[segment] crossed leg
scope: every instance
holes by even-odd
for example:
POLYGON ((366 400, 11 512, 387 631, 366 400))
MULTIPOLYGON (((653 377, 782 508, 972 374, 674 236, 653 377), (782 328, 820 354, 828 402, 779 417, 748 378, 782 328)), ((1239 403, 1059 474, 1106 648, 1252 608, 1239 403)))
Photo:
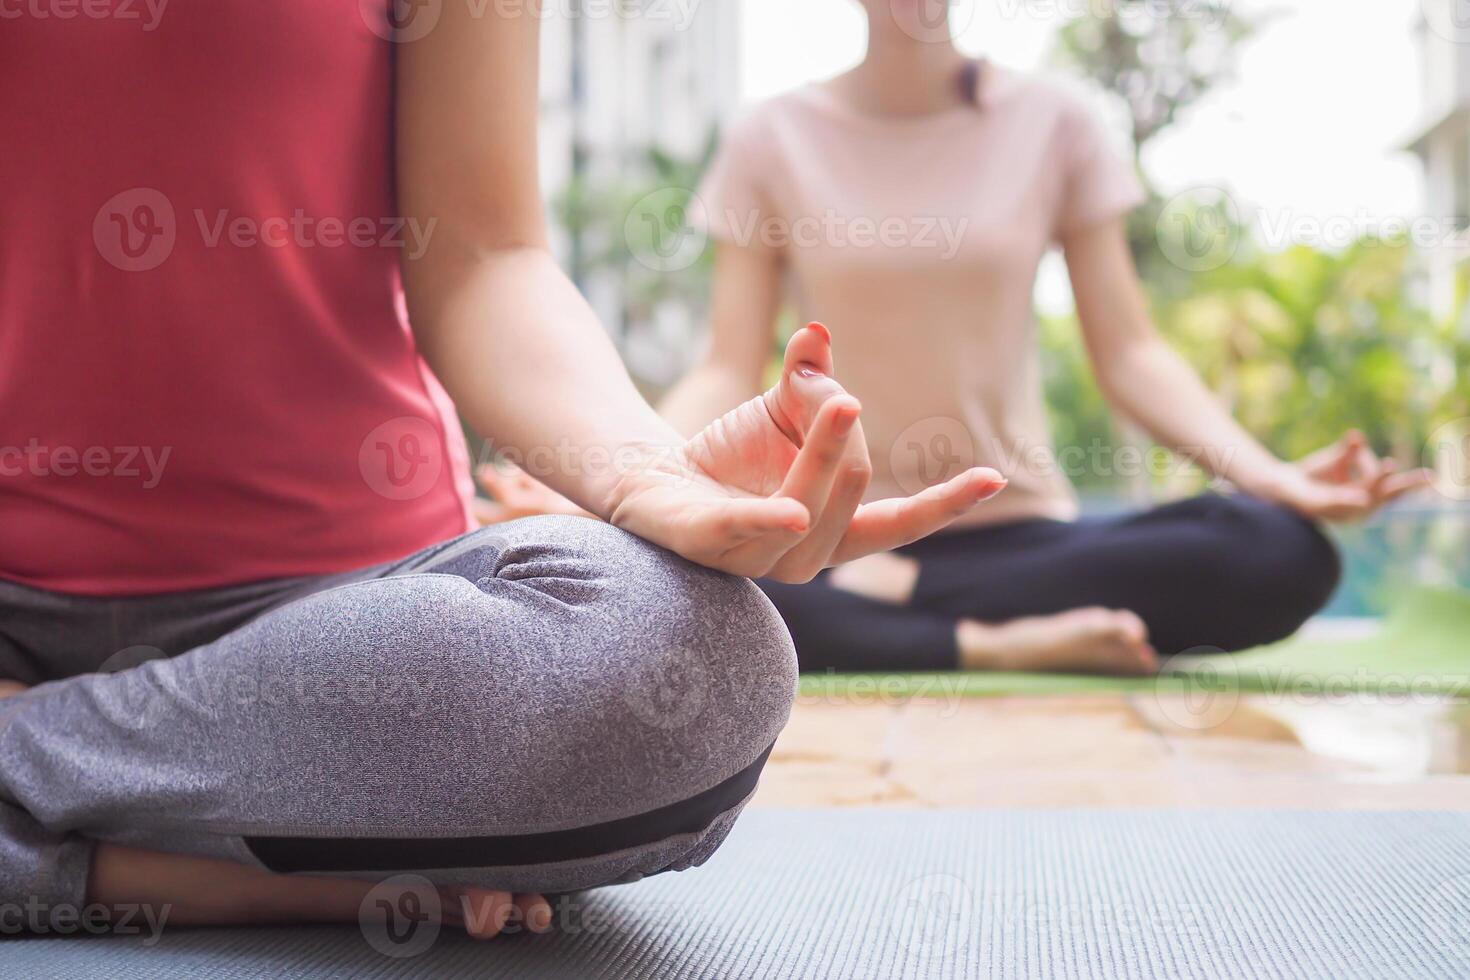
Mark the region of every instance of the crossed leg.
MULTIPOLYGON (((446 889, 525 895, 578 891, 699 864, 721 843, 749 795, 794 697, 795 665, 789 638, 771 606, 750 583, 700 568, 597 521, 539 517, 498 526, 283 603, 200 647, 116 673, 94 673, 47 682, 0 701, 0 898, 80 906, 101 886, 144 888, 144 882, 114 882, 118 855, 186 855, 188 860, 155 869, 200 875, 220 861, 265 874, 373 881, 409 872, 446 889)), ((131 621, 160 626, 158 616, 133 615, 131 621)), ((146 627, 122 644, 150 642, 146 627)))
POLYGON ((1003 669, 1134 674, 1156 669, 1158 658, 1196 650, 1237 651, 1288 637, 1328 601, 1341 573, 1335 548, 1314 525, 1283 508, 1244 496, 1208 495, 1121 517, 1079 522, 1036 521, 935 535, 859 570, 839 569, 806 587, 761 582, 792 630, 803 670, 918 670, 1003 669))

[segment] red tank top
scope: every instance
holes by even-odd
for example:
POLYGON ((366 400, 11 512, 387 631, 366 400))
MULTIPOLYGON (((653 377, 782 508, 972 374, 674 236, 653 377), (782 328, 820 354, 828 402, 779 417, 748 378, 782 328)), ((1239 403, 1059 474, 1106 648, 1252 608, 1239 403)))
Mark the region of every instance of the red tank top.
POLYGON ((400 249, 420 250, 434 229, 395 218, 392 107, 393 47, 369 0, 28 0, 0 16, 0 430, 0 578, 40 588, 87 595, 141 595, 345 570, 395 558, 467 530, 470 489, 463 440, 450 403, 419 357, 406 323, 399 276, 400 249))

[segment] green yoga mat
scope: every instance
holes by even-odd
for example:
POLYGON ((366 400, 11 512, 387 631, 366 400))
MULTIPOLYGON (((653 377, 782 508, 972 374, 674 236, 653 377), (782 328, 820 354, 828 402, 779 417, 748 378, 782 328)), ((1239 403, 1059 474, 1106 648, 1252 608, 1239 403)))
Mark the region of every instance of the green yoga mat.
POLYGON ((1158 677, 1136 679, 1030 673, 814 674, 802 677, 802 697, 815 699, 849 697, 894 699, 924 697, 1056 696, 1090 694, 1240 694, 1336 696, 1365 693, 1397 698, 1436 696, 1470 697, 1470 593, 1456 590, 1419 589, 1402 594, 1380 630, 1361 638, 1296 637, 1275 645, 1231 655, 1173 658, 1158 677))

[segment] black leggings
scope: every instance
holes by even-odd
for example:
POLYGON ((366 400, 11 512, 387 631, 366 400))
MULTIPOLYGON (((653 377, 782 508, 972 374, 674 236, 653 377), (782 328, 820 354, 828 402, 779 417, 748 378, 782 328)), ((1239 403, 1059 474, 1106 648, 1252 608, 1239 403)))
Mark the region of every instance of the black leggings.
POLYGON ((993 623, 1093 606, 1131 610, 1146 623, 1152 645, 1164 656, 1205 648, 1235 651, 1286 638, 1326 604, 1340 579, 1341 567, 1335 547, 1312 523, 1283 508, 1246 496, 1204 495, 1140 513, 1074 522, 1039 520, 937 534, 899 550, 920 563, 915 591, 907 605, 887 604, 832 587, 825 575, 806 585, 759 582, 781 612, 795 640, 801 667, 805 671, 890 671, 955 670, 959 664, 954 629, 961 618, 993 623))

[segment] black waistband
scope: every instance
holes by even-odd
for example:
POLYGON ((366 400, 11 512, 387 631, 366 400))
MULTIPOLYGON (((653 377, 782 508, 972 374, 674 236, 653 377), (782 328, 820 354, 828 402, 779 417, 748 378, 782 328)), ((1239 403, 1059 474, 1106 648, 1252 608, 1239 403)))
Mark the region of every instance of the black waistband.
POLYGON ((771 750, 769 746, 752 764, 716 786, 693 797, 642 814, 594 825, 553 832, 505 836, 414 838, 356 837, 351 838, 251 836, 244 839, 251 852, 270 870, 280 873, 425 870, 459 868, 526 866, 589 858, 705 830, 721 815, 751 794, 771 750))

